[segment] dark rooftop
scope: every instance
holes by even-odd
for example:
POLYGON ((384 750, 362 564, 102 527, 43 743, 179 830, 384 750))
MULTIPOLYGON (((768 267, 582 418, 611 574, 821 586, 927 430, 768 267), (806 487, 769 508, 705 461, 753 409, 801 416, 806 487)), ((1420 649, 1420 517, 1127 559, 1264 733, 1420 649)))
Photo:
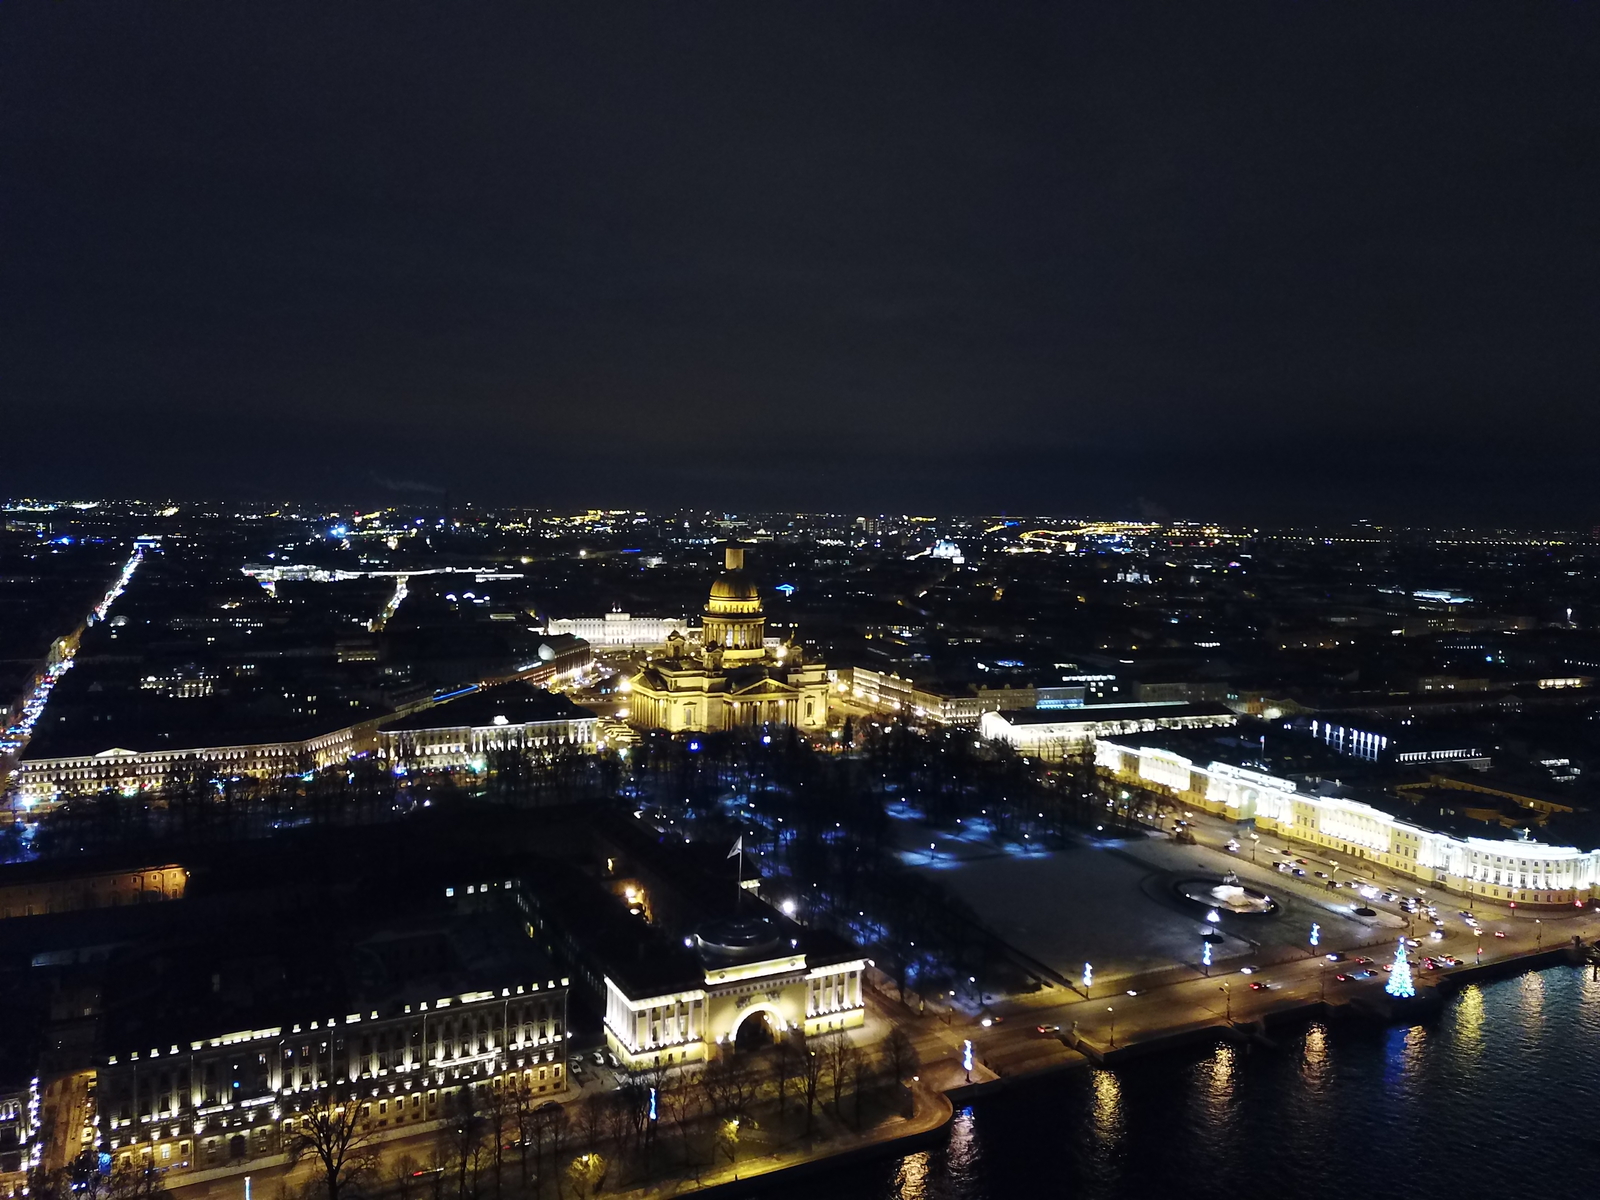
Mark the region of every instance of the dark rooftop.
POLYGON ((486 727, 498 724, 513 725, 591 718, 596 714, 577 705, 568 697, 518 680, 479 690, 468 695, 436 705, 384 724, 382 728, 389 731, 414 731, 469 727, 486 727))

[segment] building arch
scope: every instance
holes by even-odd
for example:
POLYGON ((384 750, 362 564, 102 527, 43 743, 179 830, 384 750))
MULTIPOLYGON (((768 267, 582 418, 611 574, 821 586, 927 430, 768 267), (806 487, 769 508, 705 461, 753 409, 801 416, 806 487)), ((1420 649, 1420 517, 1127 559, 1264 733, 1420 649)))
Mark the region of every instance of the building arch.
POLYGON ((755 1014, 760 1013, 765 1015, 775 1037, 782 1034, 786 1030, 788 1023, 775 1003, 763 1001, 750 1004, 741 1011, 725 1036, 726 1043, 731 1046, 736 1042, 740 1029, 746 1020, 755 1014))

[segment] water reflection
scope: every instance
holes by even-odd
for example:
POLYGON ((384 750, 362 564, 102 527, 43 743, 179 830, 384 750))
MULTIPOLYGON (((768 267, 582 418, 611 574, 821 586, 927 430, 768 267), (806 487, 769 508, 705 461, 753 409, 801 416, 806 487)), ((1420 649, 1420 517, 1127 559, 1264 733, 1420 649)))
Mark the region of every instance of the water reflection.
POLYGON ((1478 985, 1470 985, 1460 993, 1455 1014, 1456 1047, 1470 1063, 1476 1060, 1483 1049, 1485 1013, 1483 991, 1478 985))
POLYGON ((1543 972, 1532 972, 1521 977, 1518 995, 1518 1019, 1522 1037, 1526 1040, 1537 1039, 1544 1031, 1546 988, 1543 972))
POLYGON ((981 1161, 981 1143, 978 1135, 977 1122, 971 1105, 958 1109, 952 1121, 950 1135, 945 1155, 947 1171, 953 1180, 960 1184, 970 1184, 979 1178, 981 1161))
POLYGON ((1096 1069, 1091 1078, 1089 1113, 1089 1169, 1107 1193, 1114 1190, 1119 1178, 1126 1122, 1121 1081, 1113 1071, 1096 1069))
POLYGON ((1390 1088, 1405 1088, 1416 1081, 1416 1075, 1422 1063, 1422 1052, 1427 1045, 1427 1030, 1420 1026, 1395 1026, 1384 1041, 1384 1084, 1390 1088))
POLYGON ((891 1195, 894 1200, 924 1200, 927 1195, 928 1170, 930 1159, 929 1152, 916 1152, 900 1160, 893 1179, 891 1195))
POLYGON ((1319 1023, 1314 1023, 1306 1030, 1299 1069, 1300 1080, 1309 1090, 1320 1092, 1326 1088, 1331 1072, 1331 1062, 1328 1045, 1327 1027, 1319 1023))

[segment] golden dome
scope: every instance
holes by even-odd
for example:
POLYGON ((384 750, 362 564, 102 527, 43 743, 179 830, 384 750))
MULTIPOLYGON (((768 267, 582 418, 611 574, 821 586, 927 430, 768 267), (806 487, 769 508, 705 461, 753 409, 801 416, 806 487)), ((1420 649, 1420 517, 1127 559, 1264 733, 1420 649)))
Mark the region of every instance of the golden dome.
POLYGON ((741 571, 723 573, 714 581, 710 593, 711 600, 721 599, 749 601, 759 599, 759 588, 741 571))

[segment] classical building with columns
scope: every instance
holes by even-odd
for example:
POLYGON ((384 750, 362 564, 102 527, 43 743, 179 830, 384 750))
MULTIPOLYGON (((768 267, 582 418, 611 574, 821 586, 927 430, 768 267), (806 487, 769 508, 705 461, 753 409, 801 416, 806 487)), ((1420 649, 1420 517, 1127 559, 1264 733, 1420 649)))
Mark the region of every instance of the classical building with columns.
POLYGON ((613 1054, 628 1067, 671 1067, 758 1047, 789 1036, 812 1036, 861 1026, 865 1020, 864 971, 869 964, 858 947, 829 932, 794 920, 793 906, 767 902, 754 862, 737 863, 723 846, 655 840, 648 826, 628 819, 603 823, 589 859, 547 864, 536 884, 523 890, 529 926, 603 1015, 606 1041, 613 1054))
POLYGON ((758 586, 744 573, 744 548, 728 547, 725 552, 725 569, 712 586, 702 617, 702 647, 695 655, 685 638, 669 636, 665 653, 648 661, 642 670, 630 680, 629 722, 640 727, 674 731, 701 732, 783 723, 818 733, 826 728, 829 685, 825 664, 807 661, 794 643, 769 645, 765 635, 765 616, 758 586))
POLYGON ((1234 821, 1253 821, 1255 829, 1338 854, 1355 865, 1367 860, 1435 887, 1496 902, 1532 907, 1568 907, 1589 899, 1600 885, 1600 851, 1550 845, 1515 837, 1496 838, 1465 836, 1433 829, 1362 800, 1301 790, 1296 782, 1230 763, 1196 761, 1173 750, 1134 740, 1099 740, 1095 747, 1096 766, 1119 782, 1172 797, 1178 803, 1222 815, 1234 821))

